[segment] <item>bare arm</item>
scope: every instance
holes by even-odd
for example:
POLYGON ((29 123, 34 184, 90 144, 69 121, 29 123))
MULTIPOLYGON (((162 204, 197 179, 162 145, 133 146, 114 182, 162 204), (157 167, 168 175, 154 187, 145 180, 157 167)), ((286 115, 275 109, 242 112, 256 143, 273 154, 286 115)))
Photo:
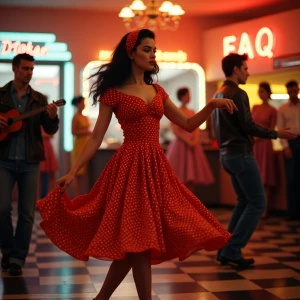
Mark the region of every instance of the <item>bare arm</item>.
POLYGON ((73 180, 76 174, 94 155, 100 146, 102 142, 112 117, 113 109, 112 107, 106 104, 100 103, 99 113, 96 124, 93 131, 91 135, 85 144, 70 172, 66 175, 57 180, 57 183, 62 186, 62 192, 64 192, 67 187, 73 180))
MULTIPOLYGON (((193 130, 192 137, 193 135, 192 141, 194 147, 196 145, 199 144, 200 140, 200 130, 198 127, 194 132, 193 130)), ((194 110, 193 112, 192 110, 193 114, 195 114, 194 110)))
POLYGON ((206 121, 214 109, 217 108, 225 109, 231 113, 237 109, 235 105, 232 100, 220 98, 209 101, 207 105, 201 110, 193 116, 189 118, 168 98, 164 103, 164 113, 167 118, 173 123, 184 129, 189 132, 193 132, 197 128, 204 122, 206 121))

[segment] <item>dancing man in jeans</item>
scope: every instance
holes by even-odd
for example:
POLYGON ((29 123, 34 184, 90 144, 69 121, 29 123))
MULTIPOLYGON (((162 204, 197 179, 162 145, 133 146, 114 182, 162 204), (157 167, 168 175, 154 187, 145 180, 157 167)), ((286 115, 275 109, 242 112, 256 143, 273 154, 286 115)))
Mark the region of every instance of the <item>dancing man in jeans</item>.
POLYGON ((261 127, 253 122, 250 110, 249 100, 246 92, 238 87, 239 84, 245 84, 249 75, 247 63, 248 58, 246 54, 242 55, 232 53, 222 59, 222 68, 226 78, 223 84, 213 97, 216 98, 228 98, 233 100, 238 109, 233 115, 219 109, 216 109, 213 114, 214 127, 220 150, 220 158, 222 166, 226 172, 230 175, 233 187, 237 196, 237 203, 234 209, 229 225, 228 229, 233 235, 228 244, 225 248, 219 250, 217 258, 223 265, 229 263, 242 268, 248 267, 254 264, 254 259, 244 259, 240 250, 247 244, 258 224, 266 206, 266 202, 264 193, 264 189, 259 169, 253 154, 252 148, 253 144, 253 135, 262 138, 276 139, 277 137, 283 139, 293 139, 297 137, 287 129, 280 129, 276 131, 261 127))

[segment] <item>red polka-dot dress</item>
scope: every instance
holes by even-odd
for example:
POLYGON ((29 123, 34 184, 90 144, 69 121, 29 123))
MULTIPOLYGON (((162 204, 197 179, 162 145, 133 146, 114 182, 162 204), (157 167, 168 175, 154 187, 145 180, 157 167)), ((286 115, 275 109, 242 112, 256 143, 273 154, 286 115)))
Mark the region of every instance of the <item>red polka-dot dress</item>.
POLYGON ((127 252, 142 252, 151 248, 151 264, 157 264, 167 260, 178 258, 182 261, 199 249, 214 250, 224 247, 231 236, 196 197, 180 182, 169 164, 159 143, 159 124, 164 112, 163 102, 169 97, 161 86, 155 83, 156 95, 149 105, 138 97, 125 94, 114 89, 108 89, 99 101, 114 107, 114 112, 124 132, 124 142, 108 163, 89 194, 78 196, 71 201, 66 194, 60 194, 60 187, 56 188, 43 199, 38 201, 38 207, 43 220, 40 225, 55 245, 75 258, 86 261, 89 256, 105 260, 119 260, 124 259, 127 252))

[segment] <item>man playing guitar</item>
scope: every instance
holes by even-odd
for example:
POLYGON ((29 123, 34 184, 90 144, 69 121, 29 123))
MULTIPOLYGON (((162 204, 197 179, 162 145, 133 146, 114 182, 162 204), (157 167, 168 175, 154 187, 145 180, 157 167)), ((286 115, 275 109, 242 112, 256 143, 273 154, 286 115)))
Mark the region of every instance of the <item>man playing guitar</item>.
POLYGON ((41 113, 35 114, 21 123, 19 130, 14 130, 9 137, 0 140, 0 246, 2 254, 1 265, 2 269, 9 269, 10 276, 17 276, 22 274, 22 268, 25 262, 28 252, 33 224, 38 180, 39 176, 39 162, 45 158, 40 126, 44 128, 45 132, 49 134, 56 134, 59 122, 57 114, 57 106, 53 103, 48 105, 46 97, 40 93, 32 89, 29 83, 32 77, 34 66, 34 59, 31 55, 23 53, 14 57, 12 63, 12 69, 14 73, 14 80, 7 83, 4 87, 0 88, 0 133, 9 130, 9 126, 12 126, 9 112, 17 110, 21 115, 39 109, 41 113), (18 185, 18 220, 16 229, 14 234, 11 216, 12 204, 11 206, 12 192, 16 182, 18 185))

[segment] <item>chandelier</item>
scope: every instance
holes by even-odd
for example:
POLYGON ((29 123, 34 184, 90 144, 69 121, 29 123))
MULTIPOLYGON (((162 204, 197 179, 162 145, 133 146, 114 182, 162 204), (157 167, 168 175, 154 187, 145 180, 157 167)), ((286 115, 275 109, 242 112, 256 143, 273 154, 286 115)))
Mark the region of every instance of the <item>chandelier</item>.
POLYGON ((150 0, 148 6, 145 6, 142 0, 134 0, 129 7, 123 7, 120 13, 119 12, 119 17, 123 19, 125 26, 129 31, 139 29, 145 27, 148 23, 148 28, 153 31, 155 31, 159 25, 162 29, 175 30, 178 28, 181 15, 185 14, 185 12, 180 5, 174 4, 170 1, 164 1, 159 8, 156 0, 150 0))

